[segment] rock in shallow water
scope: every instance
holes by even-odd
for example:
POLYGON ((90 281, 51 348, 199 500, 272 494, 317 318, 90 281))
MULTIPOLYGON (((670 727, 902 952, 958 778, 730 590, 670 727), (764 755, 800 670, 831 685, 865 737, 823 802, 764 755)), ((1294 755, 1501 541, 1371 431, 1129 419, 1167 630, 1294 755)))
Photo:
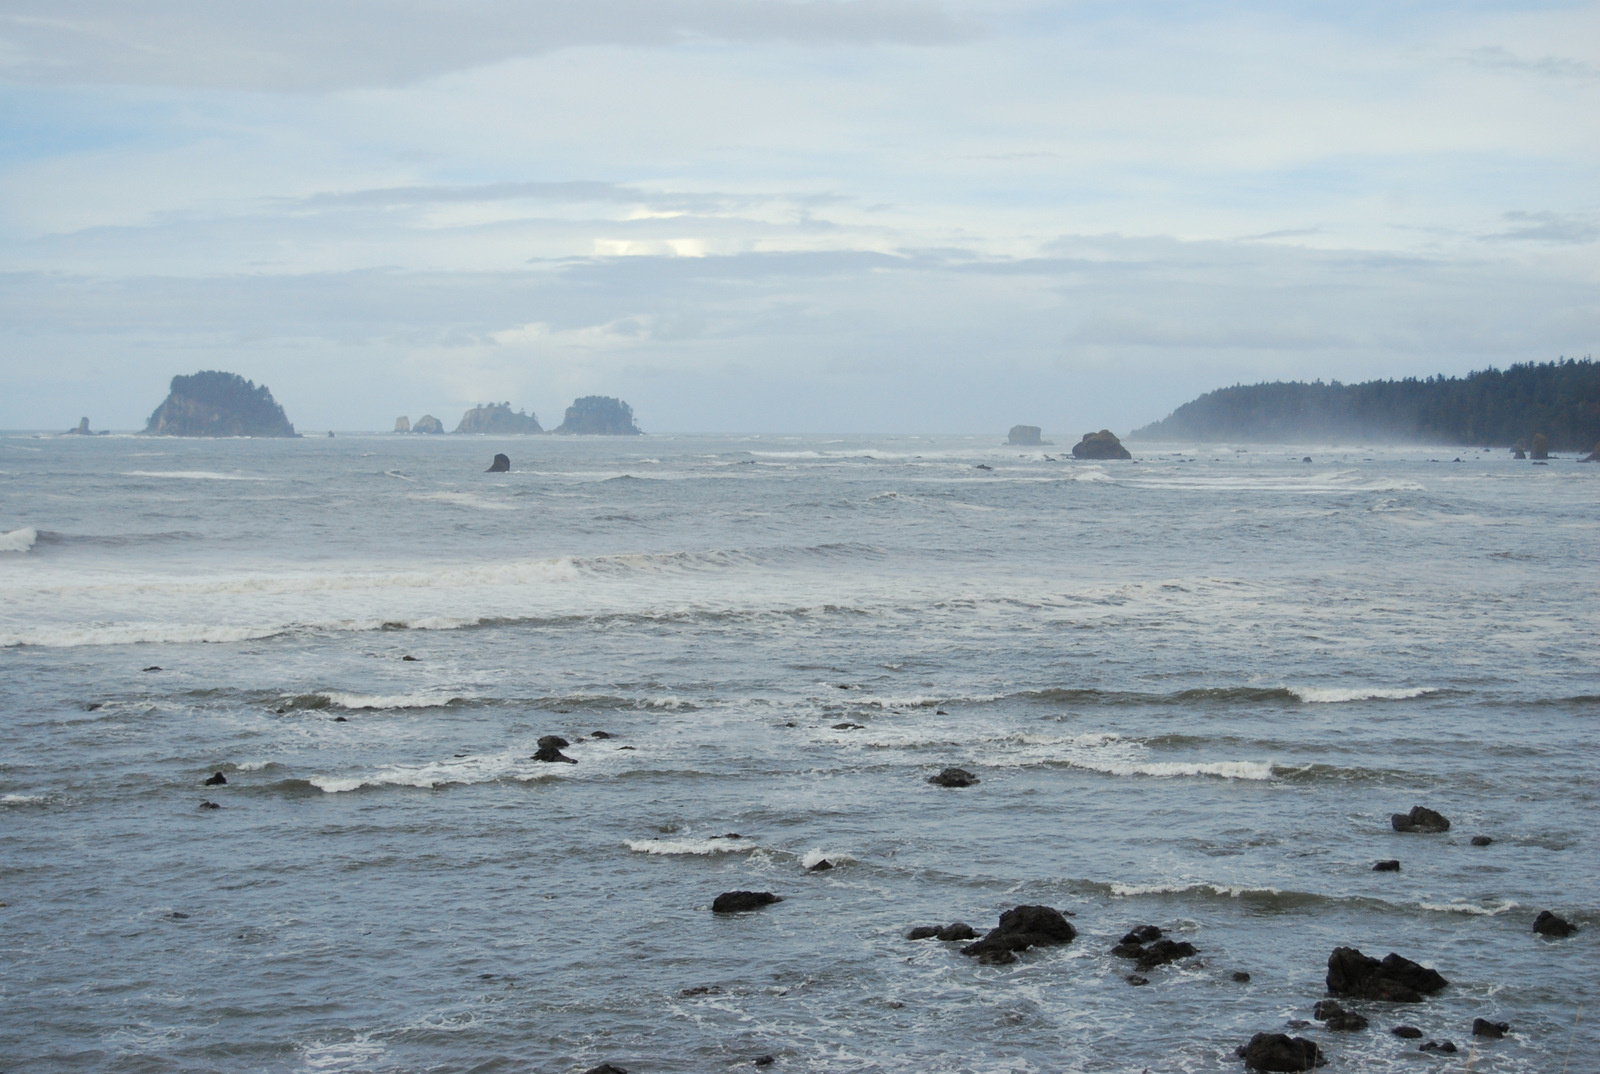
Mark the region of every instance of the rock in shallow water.
POLYGON ((1372 867, 1372 871, 1379 872, 1399 872, 1401 869, 1400 861, 1393 859, 1377 861, 1372 867))
POLYGON ((223 773, 218 771, 203 781, 203 785, 212 786, 226 785, 228 781, 223 773))
POLYGON ((963 948, 961 954, 988 962, 1009 962, 1015 953, 1035 946, 1051 946, 1072 943, 1077 932, 1059 911, 1044 905, 1022 905, 1002 913, 998 927, 989 931, 982 939, 963 948))
POLYGON ((1407 1025, 1395 1026, 1391 1031, 1392 1034, 1403 1039, 1418 1039, 1422 1036, 1422 1032, 1419 1028, 1407 1025))
POLYGON ((1256 1033, 1248 1044, 1240 1047, 1236 1053, 1251 1069, 1273 1072, 1305 1072, 1325 1064, 1326 1060, 1315 1043, 1305 1038, 1288 1036, 1280 1033, 1256 1033))
POLYGON ((741 890, 720 893, 713 902, 712 911, 719 914, 736 913, 757 909, 773 903, 782 902, 782 898, 772 893, 741 890))
POLYGON ((1492 845, 1494 841, 1491 837, 1484 835, 1478 835, 1472 837, 1470 841, 1471 845, 1477 847, 1484 847, 1492 845))
POLYGON ((1425 994, 1437 992, 1449 983, 1439 973, 1391 952, 1382 960, 1373 959, 1354 948, 1341 947, 1335 949, 1329 957, 1326 984, 1330 993, 1340 996, 1396 1002, 1420 1002, 1425 994))
POLYGON ((1548 910, 1544 910, 1537 915, 1533 927, 1534 931, 1541 935, 1560 938, 1569 936, 1577 930, 1570 922, 1548 910))
POLYGON ((981 782, 972 772, 956 767, 947 767, 938 774, 928 778, 927 782, 938 786, 956 788, 967 787, 981 782))
POLYGON ((1444 815, 1426 807, 1417 804, 1406 814, 1393 814, 1391 818, 1392 827, 1396 832, 1433 834, 1448 831, 1450 827, 1450 821, 1444 815))
POLYGON ((1454 1043, 1447 1040, 1442 1042, 1430 1040, 1419 1047, 1419 1051, 1426 1052, 1435 1052, 1445 1054, 1455 1054, 1458 1050, 1454 1043))
POLYGON ((1494 1022, 1480 1017, 1474 1019, 1472 1027, 1472 1036, 1490 1039, 1499 1039, 1504 1037, 1510 1028, 1509 1023, 1503 1022, 1494 1022))

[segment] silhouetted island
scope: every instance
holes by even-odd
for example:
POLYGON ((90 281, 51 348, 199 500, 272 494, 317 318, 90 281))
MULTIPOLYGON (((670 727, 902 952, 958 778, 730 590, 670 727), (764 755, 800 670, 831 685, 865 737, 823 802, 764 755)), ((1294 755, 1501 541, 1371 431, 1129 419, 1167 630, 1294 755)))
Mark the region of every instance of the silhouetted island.
POLYGON ((265 385, 260 387, 236 374, 217 371, 202 371, 192 375, 172 377, 169 397, 151 415, 144 433, 150 435, 201 437, 295 437, 299 435, 265 385))
POLYGON ((1129 438, 1145 440, 1282 442, 1369 440, 1508 447, 1544 434, 1550 450, 1588 451, 1600 441, 1600 365, 1587 358, 1512 365, 1508 370, 1490 369, 1459 377, 1373 381, 1358 384, 1278 382, 1218 389, 1179 407, 1169 417, 1134 431, 1129 438))
POLYGON ((575 400, 572 406, 567 408, 563 423, 553 431, 559 434, 636 435, 642 434, 634 423, 632 408, 626 403, 613 397, 587 396, 575 400))
POLYGON ((537 434, 543 431, 535 416, 521 411, 512 412, 509 402, 494 404, 484 404, 466 412, 454 432, 459 433, 491 434, 504 435, 537 434))

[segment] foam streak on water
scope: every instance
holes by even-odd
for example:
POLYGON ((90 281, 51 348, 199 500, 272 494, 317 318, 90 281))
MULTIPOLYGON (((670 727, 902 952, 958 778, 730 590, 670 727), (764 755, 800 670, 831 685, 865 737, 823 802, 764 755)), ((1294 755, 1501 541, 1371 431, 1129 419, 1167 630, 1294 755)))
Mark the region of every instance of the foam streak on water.
POLYGON ((1474 1016, 1512 1023, 1510 1038, 1478 1044, 1471 1070, 1542 1073, 1600 1048, 1587 1016, 1600 1002, 1600 843, 1593 829, 1600 722, 1592 548, 1600 471, 1565 459, 1537 468, 1480 452, 1447 466, 1416 450, 1143 448, 1138 463, 1076 463, 969 439, 345 437, 282 442, 0 438, 0 890, 0 1057, 18 1071, 584 1070, 607 1060, 642 1073, 738 1070, 771 1053, 777 1072, 1238 1071, 1237 1044, 1311 1015, 1333 946, 1398 952, 1440 968, 1452 986, 1401 1012, 1359 1003, 1374 1029, 1338 1035, 1310 1025, 1338 1070, 1464 1069, 1474 1016), (940 941, 906 942, 909 927, 963 920, 982 930, 1024 901, 1072 911, 1077 943, 982 967, 940 941), (1202 952, 1132 988, 1110 946, 1137 924, 1157 924, 1202 952), (1417 803, 1443 810, 1454 823, 1442 836, 1397 835, 1388 817, 1417 803), (751 915, 712 916, 711 899, 729 889, 772 890, 785 900, 751 915), (1452 1068, 1386 1032, 1402 1020, 1463 1049, 1452 1068), (1549 942, 1530 930, 1545 907, 1580 924, 1575 938, 1549 942), (535 761, 539 738, 553 733, 575 765, 535 761), (981 780, 961 790, 926 782, 952 764, 981 780), (481 472, 497 450, 513 457, 513 473, 481 472))

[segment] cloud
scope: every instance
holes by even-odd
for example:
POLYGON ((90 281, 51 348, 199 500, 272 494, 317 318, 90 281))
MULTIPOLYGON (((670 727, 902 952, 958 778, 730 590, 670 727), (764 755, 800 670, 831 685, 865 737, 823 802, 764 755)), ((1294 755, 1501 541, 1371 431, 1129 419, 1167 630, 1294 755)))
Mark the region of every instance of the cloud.
POLYGON ((1553 78, 1594 80, 1600 78, 1600 69, 1590 63, 1567 57, 1548 55, 1535 59, 1523 58, 1500 46, 1485 46, 1468 51, 1463 57, 1466 62, 1474 66, 1496 70, 1517 71, 1553 78))
POLYGON ((414 0, 142 0, 8 0, 0 14, 0 76, 10 81, 50 84, 102 84, 318 92, 364 86, 398 86, 477 66, 584 45, 663 46, 695 41, 937 45, 969 40, 976 32, 931 4, 894 0, 414 0))
POLYGON ((1586 244, 1600 239, 1600 222, 1594 214, 1513 211, 1503 214, 1503 219, 1514 226, 1505 231, 1484 237, 1485 241, 1499 242, 1510 241, 1526 241, 1565 244, 1586 244))

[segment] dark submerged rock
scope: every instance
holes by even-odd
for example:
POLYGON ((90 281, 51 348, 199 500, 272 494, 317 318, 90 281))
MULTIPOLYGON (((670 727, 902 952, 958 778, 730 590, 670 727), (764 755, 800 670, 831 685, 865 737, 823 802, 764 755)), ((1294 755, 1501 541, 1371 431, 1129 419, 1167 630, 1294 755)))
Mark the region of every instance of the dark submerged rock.
POLYGON ((1511 1027, 1505 1022, 1493 1022, 1480 1017, 1474 1019, 1472 1026, 1472 1036, 1490 1039, 1499 1039, 1504 1037, 1511 1027))
POLYGON ((989 931, 982 939, 963 948, 961 954, 988 962, 1009 962, 1016 952, 1036 946, 1052 946, 1072 943, 1077 932, 1059 911, 1044 905, 1022 905, 1002 913, 997 927, 989 931))
POLYGON ((952 788, 961 788, 977 784, 981 781, 971 772, 958 767, 946 767, 938 774, 928 778, 927 782, 938 786, 952 788))
POLYGON ((713 900, 712 911, 719 914, 743 912, 757 909, 770 904, 783 901, 781 897, 769 892, 761 892, 738 890, 720 894, 713 900))
POLYGON ((159 672, 163 670, 162 666, 152 665, 153 666, 148 666, 142 669, 143 672, 159 672))
POLYGON ((591 737, 595 739, 610 739, 616 736, 608 732, 604 731, 591 731, 591 737))
POLYGON ((760 1066, 767 1066, 772 1065, 775 1061, 775 1056, 768 1054, 756 1057, 753 1061, 753 1065, 760 1066))
POLYGON ((1273 1072, 1305 1072, 1327 1063, 1317 1045, 1308 1039, 1277 1033, 1256 1033, 1248 1044, 1240 1047, 1237 1053, 1250 1069, 1273 1072))
POLYGON ((1132 944, 1141 945, 1151 942, 1162 937, 1162 930, 1158 927, 1151 925, 1140 925, 1126 933, 1120 942, 1122 944, 1132 944))
POLYGON ((1372 867, 1372 871, 1377 872, 1397 872, 1401 871, 1400 861, 1393 859, 1377 861, 1372 867))
POLYGON ((401 657, 402 662, 417 662, 418 658, 410 654, 406 654, 401 657))
POLYGON ((208 800, 204 800, 199 804, 199 808, 205 810, 216 810, 221 808, 220 804, 208 800))
POLYGON ((223 773, 219 771, 203 781, 203 785, 210 786, 215 786, 226 785, 228 781, 223 773))
POLYGON ((1132 986, 1138 987, 1146 985, 1150 982, 1148 978, 1138 974, 1130 974, 1124 979, 1132 986))
POLYGON ((546 735, 538 739, 538 748, 532 759, 548 763, 577 763, 575 759, 569 757, 560 752, 562 748, 569 746, 569 741, 558 735, 546 735))
POLYGON ((1391 1033, 1397 1037, 1404 1039, 1419 1039, 1423 1034, 1419 1028, 1407 1025, 1400 1025, 1391 1029, 1391 1033))
POLYGON ((1470 841, 1471 845, 1477 847, 1484 847, 1492 845, 1494 841, 1491 837, 1484 835, 1478 835, 1472 837, 1470 841))
POLYGON ((809 867, 808 872, 821 872, 834 870, 835 866, 830 860, 824 858, 809 867))
POLYGON ((1237 983, 1247 983, 1251 980, 1251 976, 1248 972, 1242 971, 1236 971, 1231 975, 1231 979, 1237 983))
POLYGON ((1358 1031, 1367 1029, 1369 1025, 1368 1018, 1358 1013, 1347 1011, 1338 1003, 1332 1000, 1323 1000, 1314 1005, 1313 1014, 1316 1019, 1325 1023, 1328 1029, 1336 1031, 1358 1031))
POLYGON ((1114 434, 1108 430, 1103 429, 1098 432, 1085 433, 1079 443, 1072 448, 1072 454, 1076 459, 1119 460, 1127 460, 1132 458, 1131 454, 1114 434))
POLYGON ((976 939, 978 933, 970 926, 963 922, 956 922, 945 926, 924 926, 913 928, 907 935, 907 939, 913 940, 936 939, 943 941, 962 941, 976 939))
POLYGON ((1458 1050, 1454 1043, 1447 1040, 1442 1042, 1430 1040, 1419 1047, 1419 1051, 1426 1052, 1435 1052, 1445 1054, 1455 1054, 1458 1050))
POLYGON ((1448 831, 1450 827, 1450 821, 1443 815, 1429 808, 1419 805, 1414 807, 1406 814, 1393 814, 1391 818, 1392 827, 1396 832, 1409 833, 1438 833, 1448 831))
POLYGON ((509 457, 503 453, 497 453, 494 457, 490 466, 486 472, 491 473, 506 473, 510 471, 511 467, 509 457))
POLYGON ((1436 971, 1392 953, 1380 961, 1365 955, 1356 948, 1339 947, 1329 956, 1326 983, 1329 992, 1336 996, 1406 1003, 1420 1002, 1424 995, 1440 991, 1449 983, 1436 971))
POLYGON ((629 1074, 626 1069, 608 1062, 589 1069, 585 1074, 629 1074))
POLYGON ((1148 970, 1197 954, 1197 950, 1192 943, 1162 938, 1147 946, 1137 960, 1138 969, 1148 970))
POLYGON ((1560 938, 1569 936, 1576 931, 1576 927, 1568 921, 1548 910, 1544 910, 1537 915, 1532 930, 1541 935, 1560 938))

